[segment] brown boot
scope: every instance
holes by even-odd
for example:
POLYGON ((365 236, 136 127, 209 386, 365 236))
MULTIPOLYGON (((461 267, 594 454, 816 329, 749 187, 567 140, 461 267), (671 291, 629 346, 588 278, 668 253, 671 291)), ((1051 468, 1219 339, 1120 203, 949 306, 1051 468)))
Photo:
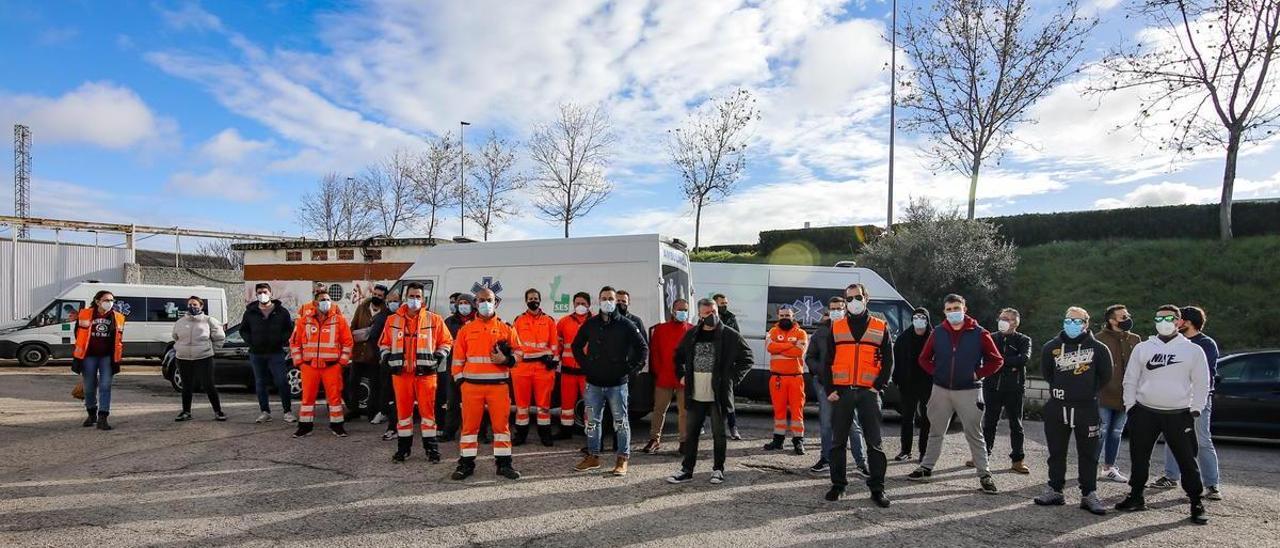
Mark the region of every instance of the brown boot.
POLYGON ((974 468, 975 464, 973 459, 970 459, 966 461, 965 466, 970 468, 974 468))
POLYGON ((582 461, 575 466, 575 471, 582 472, 598 469, 600 468, 600 461, 598 456, 594 455, 587 455, 582 461))
POLYGON ((1023 463, 1020 459, 1019 461, 1014 461, 1011 466, 1011 470, 1017 473, 1024 474, 1029 474, 1030 472, 1029 468, 1023 463))
POLYGON ((610 474, 616 477, 626 476, 628 471, 628 457, 624 456, 617 456, 615 467, 614 467, 610 474))
POLYGON ((661 446, 660 439, 661 438, 655 437, 649 440, 642 450, 645 454, 650 454, 658 452, 661 446))

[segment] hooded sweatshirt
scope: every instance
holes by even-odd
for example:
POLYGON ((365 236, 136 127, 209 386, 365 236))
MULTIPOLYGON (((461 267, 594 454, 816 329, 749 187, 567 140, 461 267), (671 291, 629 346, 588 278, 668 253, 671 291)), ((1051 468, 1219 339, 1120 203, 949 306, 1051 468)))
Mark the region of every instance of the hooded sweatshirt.
POLYGON ((1112 373, 1111 355, 1106 345, 1097 340, 1090 332, 1086 331, 1074 340, 1062 332, 1043 346, 1041 353, 1041 370, 1045 379, 1049 384, 1051 398, 1068 403, 1087 403, 1093 405, 1101 388, 1108 382, 1112 373))
POLYGON ((1125 407, 1130 410, 1136 403, 1155 411, 1172 412, 1204 409, 1209 391, 1209 374, 1204 350, 1181 334, 1177 334, 1167 342, 1155 335, 1135 347, 1126 368, 1123 386, 1125 407))

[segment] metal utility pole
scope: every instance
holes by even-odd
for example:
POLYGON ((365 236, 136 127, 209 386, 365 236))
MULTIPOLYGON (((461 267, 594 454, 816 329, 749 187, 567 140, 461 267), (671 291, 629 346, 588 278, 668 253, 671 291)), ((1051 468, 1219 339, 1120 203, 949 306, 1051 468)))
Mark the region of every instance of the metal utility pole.
POLYGON ((892 232, 894 205, 893 189, 894 185, 894 160, 896 117, 896 21, 897 11, 896 7, 897 1, 893 0, 891 22, 892 29, 891 34, 891 92, 889 150, 888 175, 887 210, 886 235, 892 232))
POLYGON ((465 161, 465 127, 471 125, 468 121, 460 121, 460 134, 459 138, 460 158, 460 168, 459 193, 460 236, 465 237, 465 210, 466 204, 465 161))
MULTIPOLYGON (((31 134, 29 129, 26 125, 14 124, 14 215, 19 218, 25 220, 30 217, 30 188, 31 166, 31 134)), ((15 227, 17 238, 29 238, 29 230, 26 224, 20 224, 15 227)))

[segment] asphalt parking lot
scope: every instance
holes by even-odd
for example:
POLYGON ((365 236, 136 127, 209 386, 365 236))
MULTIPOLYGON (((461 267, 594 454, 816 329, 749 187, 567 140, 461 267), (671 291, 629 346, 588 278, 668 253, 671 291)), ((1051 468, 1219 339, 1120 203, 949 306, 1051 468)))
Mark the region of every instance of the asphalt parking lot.
MULTIPOLYGON (((325 434, 295 441, 283 421, 255 425, 256 399, 244 390, 222 394, 229 422, 216 424, 201 393, 195 396, 194 422, 173 423, 181 401, 153 366, 129 366, 116 380, 110 433, 80 427, 83 405, 68 395, 77 378, 60 366, 34 369, 0 368, 0 546, 135 546, 308 545, 315 546, 482 545, 505 546, 686 546, 997 545, 1275 546, 1280 534, 1280 446, 1222 441, 1218 446, 1226 500, 1208 503, 1212 521, 1205 527, 1187 523, 1187 505, 1180 491, 1148 491, 1149 512, 1096 517, 1074 507, 1079 495, 1069 479, 1067 507, 1039 508, 1030 503, 1046 481, 1041 424, 1027 423, 1029 477, 1007 471, 1007 437, 1000 437, 993 462, 1000 494, 980 494, 959 433, 950 435, 932 482, 923 485, 902 479, 915 463, 889 463, 888 493, 894 505, 885 511, 872 506, 860 481, 851 481, 850 498, 835 504, 821 500, 829 481, 804 470, 816 459, 817 437, 810 435, 810 455, 767 454, 759 449, 771 429, 771 417, 758 411, 741 415, 744 442, 730 442, 726 484, 709 485, 709 442, 693 483, 672 487, 661 480, 678 469, 676 454, 634 455, 631 475, 622 479, 572 472, 581 439, 552 448, 517 447, 515 464, 525 475, 520 481, 495 480, 489 448, 482 446, 476 477, 461 483, 448 480, 457 445, 444 445, 446 463, 428 466, 418 445, 408 464, 391 464, 392 443, 380 441, 382 427, 355 420, 345 440, 325 434)), ((1127 490, 1124 485, 1104 481, 1099 489, 1105 501, 1114 505, 1127 490)), ((887 422, 885 447, 890 457, 898 452, 897 423, 887 422)), ((645 436, 636 431, 634 446, 642 446, 645 436)), ((817 419, 807 424, 816 435, 817 419)))

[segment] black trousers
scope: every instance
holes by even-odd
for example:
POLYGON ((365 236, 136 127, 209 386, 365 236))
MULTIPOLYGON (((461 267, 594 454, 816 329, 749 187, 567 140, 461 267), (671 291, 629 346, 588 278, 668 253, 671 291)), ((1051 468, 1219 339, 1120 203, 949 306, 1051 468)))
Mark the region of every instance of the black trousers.
POLYGON ((447 371, 436 375, 437 379, 436 407, 435 416, 440 419, 440 431, 452 434, 456 433, 459 425, 456 423, 451 430, 449 422, 449 413, 450 405, 457 407, 461 403, 457 400, 453 399, 454 387, 455 383, 450 372, 447 371))
POLYGON ((220 401, 214 380, 213 359, 212 357, 195 360, 177 360, 179 368, 180 375, 183 380, 182 397, 182 410, 189 413, 191 409, 194 383, 199 382, 208 396, 212 409, 217 413, 221 412, 220 401))
POLYGON ((684 454, 682 469, 688 472, 694 472, 698 455, 699 433, 706 419, 710 417, 712 424, 713 446, 713 470, 724 470, 727 446, 727 433, 726 414, 719 404, 712 402, 701 402, 687 398, 686 403, 686 438, 684 442, 684 454))
POLYGON ((1057 492, 1062 492, 1065 484, 1066 462, 1070 440, 1074 434, 1078 464, 1078 483, 1083 496, 1096 491, 1098 458, 1100 439, 1098 402, 1070 403, 1052 399, 1045 404, 1043 411, 1046 442, 1048 449, 1048 485, 1057 492))
POLYGON ((1010 431, 1011 460, 1015 462, 1025 459, 1024 444, 1024 432, 1022 423, 1024 395, 1024 389, 998 391, 992 386, 983 386, 983 397, 985 404, 983 423, 983 430, 988 456, 993 452, 998 426, 1002 410, 1007 414, 1010 431))
POLYGON ((900 397, 899 412, 901 416, 901 453, 912 454, 913 439, 915 423, 919 422, 920 429, 918 446, 921 456, 926 452, 930 426, 927 414, 927 404, 932 391, 932 382, 920 387, 911 386, 907 387, 900 386, 900 397))
POLYGON ((382 412, 388 419, 389 429, 394 429, 397 415, 395 409, 394 395, 395 395, 392 383, 392 377, 389 366, 384 363, 379 363, 378 386, 378 398, 372 401, 378 402, 379 407, 378 411, 382 412))
POLYGON ((345 417, 349 419, 360 416, 362 411, 359 405, 360 378, 364 376, 370 378, 370 391, 367 408, 363 412, 370 417, 381 410, 379 403, 379 396, 381 382, 379 377, 380 371, 378 367, 371 363, 363 363, 353 362, 347 369, 344 384, 344 400, 347 408, 345 417))
POLYGON ((866 482, 871 492, 884 492, 884 480, 887 468, 887 458, 882 446, 881 431, 881 411, 879 394, 869 389, 848 387, 838 387, 835 392, 840 398, 832 404, 832 445, 829 453, 831 478, 833 487, 843 489, 848 485, 846 470, 848 455, 847 445, 855 414, 862 430, 870 476, 866 482))
POLYGON ((1192 503, 1198 503, 1201 498, 1203 487, 1197 461, 1198 447, 1194 425, 1194 418, 1189 410, 1170 412, 1161 412, 1136 404, 1128 412, 1128 429, 1130 436, 1131 464, 1130 488, 1133 493, 1142 494, 1148 479, 1151 454, 1159 437, 1163 434, 1166 444, 1176 459, 1181 475, 1181 485, 1192 503))

